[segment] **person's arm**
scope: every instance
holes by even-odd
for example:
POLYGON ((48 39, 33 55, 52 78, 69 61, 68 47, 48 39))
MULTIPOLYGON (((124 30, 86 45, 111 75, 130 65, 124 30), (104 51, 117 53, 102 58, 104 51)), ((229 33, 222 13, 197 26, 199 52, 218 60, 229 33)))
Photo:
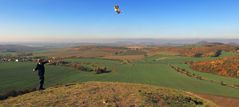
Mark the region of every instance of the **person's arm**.
POLYGON ((38 63, 35 68, 34 67, 33 71, 37 71, 38 69, 38 63))
POLYGON ((46 60, 48 61, 45 61, 42 63, 43 65, 47 63, 50 63, 50 60, 46 60))

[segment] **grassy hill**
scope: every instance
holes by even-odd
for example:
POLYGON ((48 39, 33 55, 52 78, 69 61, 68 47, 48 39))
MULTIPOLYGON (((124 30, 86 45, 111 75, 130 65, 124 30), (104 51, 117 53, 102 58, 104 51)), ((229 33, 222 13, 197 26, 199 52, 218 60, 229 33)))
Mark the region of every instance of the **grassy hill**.
MULTIPOLYGON (((46 88, 52 87, 58 85, 62 85, 70 83, 74 83, 94 81, 109 82, 114 82, 135 83, 146 84, 165 87, 188 91, 198 94, 215 95, 226 98, 231 97, 237 99, 239 98, 239 92, 238 88, 230 87, 232 85, 239 85, 239 80, 235 78, 226 77, 203 72, 199 72, 192 69, 190 67, 186 62, 199 61, 211 61, 230 56, 235 56, 239 54, 231 52, 222 51, 220 57, 191 57, 183 56, 166 51, 158 51, 152 52, 157 54, 144 55, 136 60, 129 61, 134 55, 128 55, 128 52, 135 54, 135 53, 131 51, 122 51, 118 52, 118 49, 114 50, 110 48, 101 48, 100 51, 93 48, 88 51, 83 50, 79 50, 75 47, 73 51, 64 50, 65 55, 84 55, 88 56, 88 57, 65 57, 62 51, 52 53, 62 55, 62 61, 73 63, 90 64, 96 65, 103 66, 112 71, 111 73, 97 74, 95 72, 91 72, 81 71, 70 67, 69 65, 68 67, 61 65, 56 66, 52 65, 46 65, 46 73, 45 77, 46 79, 45 84, 46 88), (172 68, 172 66, 176 66, 186 70, 186 71, 200 76, 208 80, 202 80, 185 75, 172 68), (125 56, 126 62, 123 60, 118 60, 125 56), (222 82, 229 85, 224 85, 224 86, 220 84, 221 80, 222 82), (105 55, 106 53, 107 58, 100 55, 105 55), (107 56, 108 54, 112 55, 111 57, 107 56), (122 54, 122 53, 126 52, 126 55, 122 54), (117 55, 114 55, 116 50, 117 55), (91 57, 96 55, 98 57, 91 57), (89 57, 89 53, 91 53, 90 57, 89 57)), ((0 96, 8 91, 15 90, 21 90, 34 88, 38 87, 38 78, 37 73, 31 70, 35 67, 35 63, 27 62, 0 62, 0 96)), ((39 54, 43 54, 40 51, 39 54)))
MULTIPOLYGON (((136 62, 132 62, 128 64, 123 64, 119 61, 113 60, 109 60, 98 58, 82 58, 66 59, 66 61, 75 62, 85 62, 98 64, 103 65, 112 70, 112 73, 100 74, 96 74, 92 72, 85 72, 76 70, 72 68, 57 66, 46 66, 46 87, 50 87, 59 84, 63 84, 75 82, 100 81, 119 82, 140 83, 145 84, 149 84, 161 86, 178 89, 181 89, 197 93, 202 93, 215 95, 226 96, 234 97, 239 98, 239 90, 230 87, 222 86, 219 84, 212 83, 208 81, 199 80, 194 78, 191 78, 185 75, 181 74, 177 72, 168 65, 173 64, 189 70, 191 72, 196 73, 205 77, 219 81, 223 81, 232 84, 239 84, 238 79, 224 77, 216 75, 198 72, 192 70, 183 62, 193 60, 205 60, 207 59, 176 56, 155 56, 153 57, 149 57, 144 60, 136 62)), ((32 70, 35 65, 34 63, 0 63, 0 77, 1 84, 0 89, 0 93, 13 89, 15 90, 19 90, 27 88, 38 87, 38 80, 37 73, 34 73, 32 70)))
MULTIPOLYGON (((14 62, 9 62, 7 63, 0 63, 0 79, 1 83, 0 88, 0 95, 8 91, 15 90, 20 90, 27 89, 31 88, 38 87, 38 79, 37 72, 33 72, 32 70, 35 66, 35 63, 21 62, 18 63, 14 62)), ((46 74, 46 85, 47 87, 52 86, 59 84, 70 83, 68 82, 72 82, 77 78, 70 79, 71 76, 80 73, 75 70, 70 68, 69 68, 57 66, 46 66, 47 69, 46 74)))
POLYGON ((21 96, 10 98, 6 100, 0 102, 0 106, 6 107, 11 106, 54 106, 58 107, 65 106, 98 106, 102 107, 117 106, 143 107, 145 106, 149 107, 153 106, 172 107, 212 107, 216 106, 216 105, 208 101, 198 97, 188 92, 153 86, 136 84, 120 83, 93 82, 87 82, 87 83, 68 85, 52 88, 42 91, 38 91, 26 94, 21 96))

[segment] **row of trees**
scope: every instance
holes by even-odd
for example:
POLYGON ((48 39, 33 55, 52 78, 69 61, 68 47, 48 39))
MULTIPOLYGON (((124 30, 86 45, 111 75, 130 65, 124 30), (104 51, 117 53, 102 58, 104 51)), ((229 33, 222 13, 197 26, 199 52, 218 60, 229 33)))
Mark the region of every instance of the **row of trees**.
POLYGON ((74 68, 81 71, 90 72, 95 72, 97 74, 107 73, 111 72, 111 70, 104 66, 96 64, 89 63, 79 62, 67 62, 60 59, 54 59, 50 64, 50 65, 65 66, 74 68))
POLYGON ((208 81, 212 83, 220 84, 220 85, 229 87, 233 88, 237 88, 238 90, 239 86, 238 84, 228 84, 222 81, 214 80, 207 78, 201 76, 188 71, 185 69, 181 68, 177 66, 170 65, 171 67, 172 68, 178 72, 185 75, 189 77, 196 78, 196 79, 208 81))
POLYGON ((203 77, 188 71, 187 70, 176 66, 170 65, 171 67, 172 68, 178 72, 180 73, 188 76, 191 77, 201 80, 206 80, 208 79, 204 78, 203 77))
POLYGON ((91 72, 95 72, 97 74, 107 73, 111 72, 111 70, 104 66, 95 65, 95 64, 80 63, 71 63, 66 66, 68 66, 72 67, 81 71, 91 72))

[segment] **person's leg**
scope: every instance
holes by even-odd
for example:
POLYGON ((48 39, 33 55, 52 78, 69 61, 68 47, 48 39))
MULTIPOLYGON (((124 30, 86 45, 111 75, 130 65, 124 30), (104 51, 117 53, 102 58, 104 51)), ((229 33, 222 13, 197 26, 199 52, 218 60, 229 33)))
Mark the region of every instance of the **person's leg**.
POLYGON ((45 89, 43 88, 44 82, 44 76, 40 76, 40 84, 39 89, 45 89))

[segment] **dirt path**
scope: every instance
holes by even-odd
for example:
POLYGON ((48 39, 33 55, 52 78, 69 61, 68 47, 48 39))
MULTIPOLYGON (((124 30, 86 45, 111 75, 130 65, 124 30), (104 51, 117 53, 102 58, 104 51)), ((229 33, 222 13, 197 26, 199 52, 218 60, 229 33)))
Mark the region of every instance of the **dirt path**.
POLYGON ((205 94, 196 94, 201 97, 209 100, 213 102, 222 107, 239 107, 239 99, 234 98, 230 97, 217 96, 205 94))

